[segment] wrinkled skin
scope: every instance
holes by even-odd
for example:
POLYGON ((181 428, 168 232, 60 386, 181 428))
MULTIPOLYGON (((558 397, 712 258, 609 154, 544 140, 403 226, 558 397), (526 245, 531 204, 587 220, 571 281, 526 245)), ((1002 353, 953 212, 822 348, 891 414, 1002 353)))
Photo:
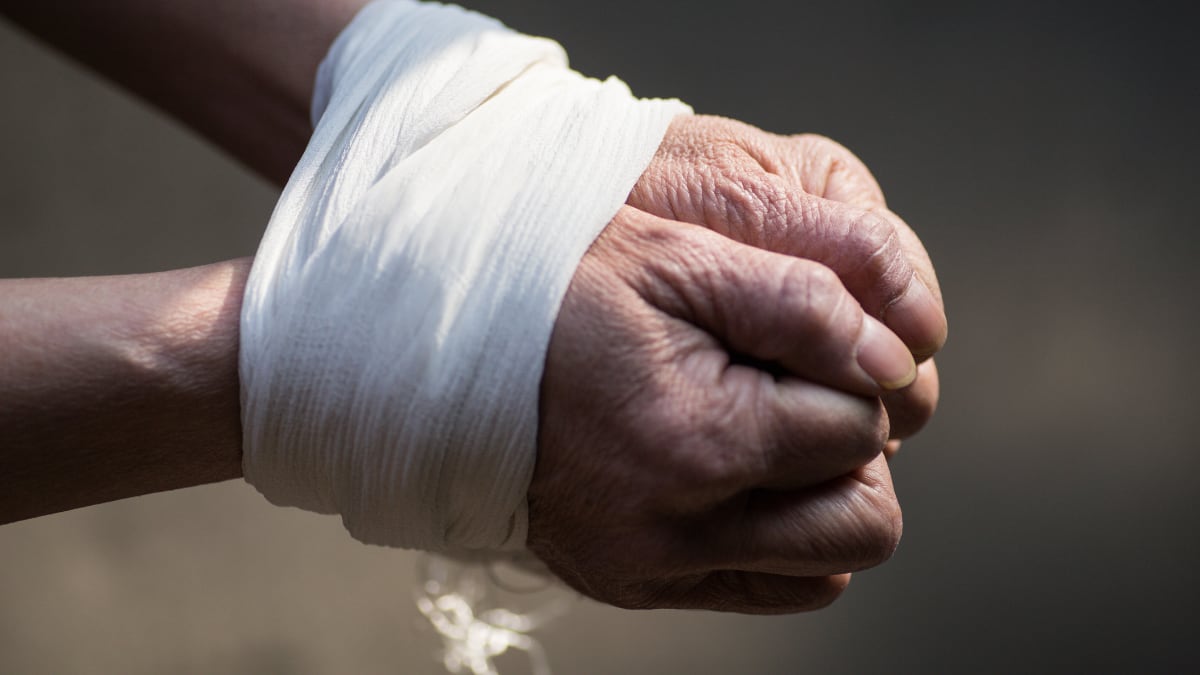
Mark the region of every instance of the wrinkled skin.
POLYGON ((678 119, 623 209, 598 239, 578 267, 556 323, 543 376, 538 462, 529 493, 529 548, 571 586, 598 600, 629 608, 698 608, 755 613, 793 612, 820 608, 838 597, 852 573, 886 561, 899 541, 902 525, 884 450, 923 426, 937 402, 937 377, 930 356, 945 340, 946 324, 932 268, 915 234, 885 207, 878 186, 862 164, 842 147, 816 136, 784 138, 720 118, 687 117, 678 119))
POLYGON ((629 197, 628 204, 659 216, 704 226, 752 246, 822 262, 834 270, 864 307, 902 337, 922 364, 916 384, 885 396, 894 440, 914 435, 933 414, 938 394, 936 367, 929 358, 946 342, 947 327, 940 288, 930 260, 918 237, 900 217, 888 210, 881 188, 865 165, 847 149, 826 137, 810 134, 789 137, 770 134, 735 120, 708 116, 690 116, 677 118, 652 162, 629 197), (930 296, 916 310, 897 302, 908 292, 918 295, 927 289, 930 296))

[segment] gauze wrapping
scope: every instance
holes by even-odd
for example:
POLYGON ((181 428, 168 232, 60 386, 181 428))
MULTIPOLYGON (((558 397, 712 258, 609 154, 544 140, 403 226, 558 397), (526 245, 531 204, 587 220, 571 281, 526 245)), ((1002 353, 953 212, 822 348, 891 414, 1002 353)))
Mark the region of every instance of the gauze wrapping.
POLYGON ((680 102, 636 100, 618 79, 598 82, 568 69, 564 51, 553 41, 520 35, 489 18, 460 8, 405 0, 383 0, 365 7, 337 40, 320 68, 314 102, 315 134, 276 206, 253 266, 242 311, 240 360, 245 477, 273 503, 340 515, 351 535, 367 543, 440 551, 505 550, 523 547, 527 526, 525 498, 536 458, 537 404, 545 353, 560 303, 581 256, 618 209, 652 157, 672 118, 688 109, 680 102))

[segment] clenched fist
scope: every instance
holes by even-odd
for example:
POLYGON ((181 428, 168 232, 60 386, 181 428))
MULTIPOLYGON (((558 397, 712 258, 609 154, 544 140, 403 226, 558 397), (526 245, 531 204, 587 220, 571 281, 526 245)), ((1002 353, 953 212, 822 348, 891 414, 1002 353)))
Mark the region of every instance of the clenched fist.
POLYGON ((885 396, 893 439, 902 439, 918 431, 932 415, 939 395, 935 364, 929 359, 946 342, 947 326, 939 285, 927 253, 912 229, 886 206, 882 191, 865 165, 847 149, 826 138, 817 135, 779 136, 730 119, 707 116, 682 116, 674 122, 656 156, 627 200, 630 205, 660 216, 697 224, 756 247, 822 262, 836 273, 867 312, 880 319, 907 343, 921 365, 914 385, 885 396))
POLYGON ((779 137, 719 118, 685 117, 678 119, 623 209, 589 250, 574 277, 555 326, 542 385, 538 464, 530 491, 529 548, 566 582, 591 597, 622 607, 702 608, 755 613, 790 612, 818 608, 836 599, 852 573, 889 558, 899 539, 902 521, 883 450, 889 439, 907 436, 926 422, 937 400, 937 378, 929 357, 945 340, 946 323, 932 266, 912 230, 886 208, 874 178, 846 149, 819 137, 779 137))

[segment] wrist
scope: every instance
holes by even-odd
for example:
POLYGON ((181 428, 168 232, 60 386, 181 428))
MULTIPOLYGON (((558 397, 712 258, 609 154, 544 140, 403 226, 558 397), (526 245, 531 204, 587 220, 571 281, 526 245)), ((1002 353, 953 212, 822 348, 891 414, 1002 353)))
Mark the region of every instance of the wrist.
POLYGON ((164 404, 157 418, 162 426, 160 437, 168 448, 175 448, 178 455, 171 460, 187 470, 180 476, 183 486, 241 477, 241 435, 238 370, 239 324, 243 290, 253 259, 245 258, 210 265, 149 275, 143 281, 154 289, 137 309, 135 349, 142 357, 143 376, 148 378, 148 391, 158 391, 164 404))

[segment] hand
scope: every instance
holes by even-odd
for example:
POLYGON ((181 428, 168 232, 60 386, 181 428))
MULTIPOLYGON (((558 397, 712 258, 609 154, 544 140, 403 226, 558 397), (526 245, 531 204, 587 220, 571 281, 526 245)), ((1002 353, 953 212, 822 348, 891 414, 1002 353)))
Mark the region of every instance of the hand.
POLYGON ((937 279, 922 244, 906 223, 886 208, 883 194, 870 172, 852 153, 830 140, 813 134, 790 137, 773 135, 734 120, 704 116, 687 116, 676 119, 655 157, 628 199, 628 204, 658 216, 701 225, 751 246, 821 262, 835 271, 858 301, 904 340, 921 363, 918 379, 911 387, 884 395, 893 439, 906 438, 920 429, 932 415, 938 398, 937 372, 930 357, 945 342, 947 325, 937 279))
POLYGON ((882 451, 888 432, 887 417, 877 397, 889 386, 901 386, 915 377, 915 364, 905 343, 867 314, 825 265, 745 245, 702 228, 662 219, 626 206, 599 238, 579 265, 556 322, 542 384, 538 462, 529 492, 529 548, 566 582, 587 595, 621 607, 670 607, 770 613, 816 609, 834 600, 848 581, 846 573, 876 565, 890 556, 900 537, 901 518, 882 451))

